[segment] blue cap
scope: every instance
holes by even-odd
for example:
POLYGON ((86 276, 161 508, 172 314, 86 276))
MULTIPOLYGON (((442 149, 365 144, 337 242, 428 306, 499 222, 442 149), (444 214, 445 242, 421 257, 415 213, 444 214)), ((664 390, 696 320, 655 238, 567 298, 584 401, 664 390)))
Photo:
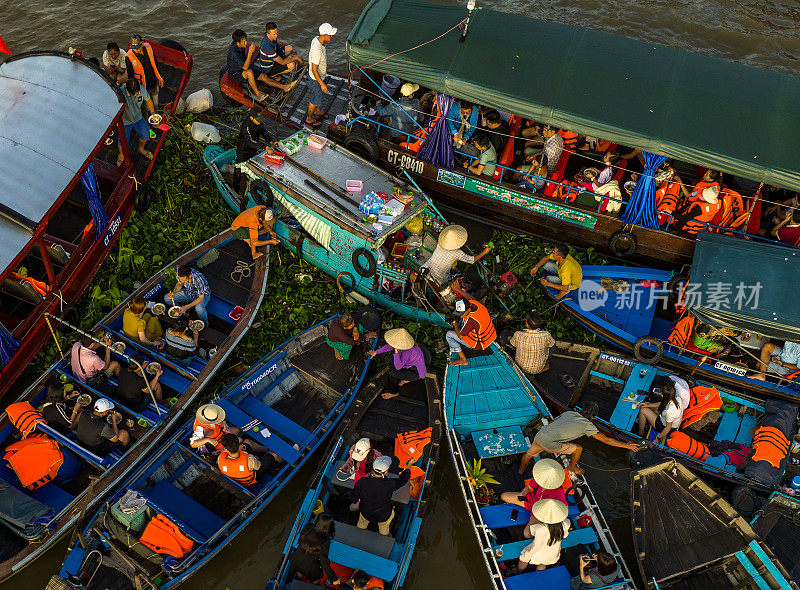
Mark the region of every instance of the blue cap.
POLYGON ((792 480, 791 486, 796 489, 800 489, 800 476, 795 476, 792 480))

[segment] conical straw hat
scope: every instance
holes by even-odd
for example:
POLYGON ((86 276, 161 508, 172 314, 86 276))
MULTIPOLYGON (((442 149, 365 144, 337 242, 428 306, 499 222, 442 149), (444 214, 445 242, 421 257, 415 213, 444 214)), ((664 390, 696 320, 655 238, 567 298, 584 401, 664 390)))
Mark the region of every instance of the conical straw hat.
POLYGON ((564 483, 565 477, 564 467, 554 459, 541 459, 534 464, 533 469, 533 479, 541 488, 550 490, 557 489, 564 483))
POLYGON ((543 499, 536 502, 531 509, 532 515, 541 522, 547 524, 556 524, 565 520, 568 515, 568 506, 559 500, 553 499, 543 499))
POLYGON ((398 350, 410 350, 415 344, 414 338, 411 335, 405 328, 396 328, 395 329, 391 329, 386 332, 384 337, 387 344, 398 350))
POLYGON ((446 250, 455 250, 461 248, 466 243, 468 236, 467 230, 462 225, 449 225, 442 230, 439 236, 438 241, 439 246, 446 250))

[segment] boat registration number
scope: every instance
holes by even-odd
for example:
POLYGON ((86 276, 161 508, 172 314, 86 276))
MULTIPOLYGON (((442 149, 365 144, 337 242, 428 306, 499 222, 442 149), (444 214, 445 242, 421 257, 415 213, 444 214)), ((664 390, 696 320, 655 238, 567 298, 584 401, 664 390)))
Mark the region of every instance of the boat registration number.
POLYGON ((723 362, 718 361, 714 363, 714 368, 729 373, 734 374, 738 376, 746 376, 746 369, 742 367, 730 365, 723 362))
POLYGON ((390 149, 387 155, 387 160, 389 164, 396 165, 401 168, 409 170, 417 174, 423 174, 424 162, 415 158, 390 149))
POLYGON ((606 354, 607 353, 602 353, 600 358, 604 360, 608 360, 625 366, 633 366, 633 362, 629 360, 620 358, 606 354))
POLYGON ((121 215, 117 215, 109 224, 108 229, 103 237, 103 241, 104 247, 108 246, 116 232, 119 228, 121 224, 121 215))

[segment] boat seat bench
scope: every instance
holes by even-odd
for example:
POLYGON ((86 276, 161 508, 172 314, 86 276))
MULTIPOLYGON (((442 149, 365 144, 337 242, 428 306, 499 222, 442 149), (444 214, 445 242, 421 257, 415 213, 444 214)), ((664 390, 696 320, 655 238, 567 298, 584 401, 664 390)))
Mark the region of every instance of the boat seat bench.
POLYGON ((223 519, 166 481, 161 480, 152 487, 147 488, 140 492, 155 509, 164 511, 166 516, 175 521, 184 534, 191 536, 196 540, 202 542, 209 538, 219 530, 226 523, 223 519))
MULTIPOLYGON (((525 524, 530 520, 530 512, 523 507, 517 505, 504 503, 495 505, 481 507, 479 511, 484 524, 491 529, 497 529, 516 525, 525 524), (512 511, 518 511, 516 519, 511 519, 512 511)), ((569 516, 577 516, 580 511, 578 507, 570 501, 572 499, 568 497, 568 502, 569 516)))
POLYGON ((346 545, 334 539, 330 544, 329 555, 330 560, 341 565, 355 569, 361 569, 371 576, 377 577, 387 582, 393 580, 397 574, 399 569, 399 564, 396 562, 357 548, 346 545))
MULTIPOLYGON (((226 399, 221 399, 216 402, 225 412, 228 421, 239 428, 244 432, 248 431, 254 426, 258 425, 261 421, 249 415, 226 399)), ((301 455, 299 451, 281 439, 276 432, 267 437, 260 437, 256 440, 264 446, 268 448, 290 464, 294 463, 301 455)))
POLYGON ((336 521, 335 523, 336 531, 336 540, 341 543, 348 546, 365 551, 383 558, 389 558, 395 543, 394 539, 390 536, 382 535, 378 533, 336 521))
POLYGON ((282 414, 259 400, 247 394, 238 404, 241 408, 249 414, 258 419, 269 428, 278 432, 287 438, 292 442, 302 446, 312 437, 311 433, 282 414))
POLYGON ((565 566, 558 566, 539 571, 531 571, 504 579, 503 581, 507 590, 570 590, 570 586, 571 576, 565 566))
MULTIPOLYGON (((561 547, 563 549, 580 545, 590 545, 599 541, 596 531, 591 527, 587 527, 570 530, 568 536, 562 540, 561 547)), ((533 539, 524 539, 517 541, 493 546, 493 550, 502 549, 503 553, 502 557, 502 561, 518 559, 522 551, 533 542, 533 539)))

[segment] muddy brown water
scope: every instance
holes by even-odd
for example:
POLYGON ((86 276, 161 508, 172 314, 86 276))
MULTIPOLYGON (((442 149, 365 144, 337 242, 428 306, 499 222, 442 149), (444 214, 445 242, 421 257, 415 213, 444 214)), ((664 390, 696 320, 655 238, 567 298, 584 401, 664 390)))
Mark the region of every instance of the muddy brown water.
MULTIPOLYGON (((153 39, 172 38, 183 44, 193 55, 195 63, 188 91, 207 86, 217 92, 217 79, 233 29, 242 27, 254 42, 260 39, 265 21, 274 20, 279 24, 281 38, 297 46, 304 55, 319 23, 329 21, 341 30, 329 47, 330 70, 342 69, 345 37, 365 4, 362 0, 283 1, 275 2, 204 0, 62 0, 56 9, 53 1, 35 0, 16 2, 5 0, 0 7, 0 35, 14 52, 78 47, 87 55, 99 55, 111 39, 123 46, 134 31, 153 39)), ((800 5, 795 1, 753 0, 478 0, 479 5, 608 31, 794 74, 800 74, 800 5)), ((443 451, 430 508, 405 585, 418 590, 490 588, 458 491, 455 473, 448 456, 443 451)), ((293 479, 281 496, 188 583, 196 590, 216 589, 249 590, 262 589, 278 562, 297 509, 322 456, 318 455, 293 479)), ((623 452, 589 441, 584 457, 588 479, 633 570, 629 523, 629 473, 623 452)), ((60 565, 67 542, 55 546, 44 558, 8 583, 0 585, 0 590, 15 588, 41 588, 60 565)))

